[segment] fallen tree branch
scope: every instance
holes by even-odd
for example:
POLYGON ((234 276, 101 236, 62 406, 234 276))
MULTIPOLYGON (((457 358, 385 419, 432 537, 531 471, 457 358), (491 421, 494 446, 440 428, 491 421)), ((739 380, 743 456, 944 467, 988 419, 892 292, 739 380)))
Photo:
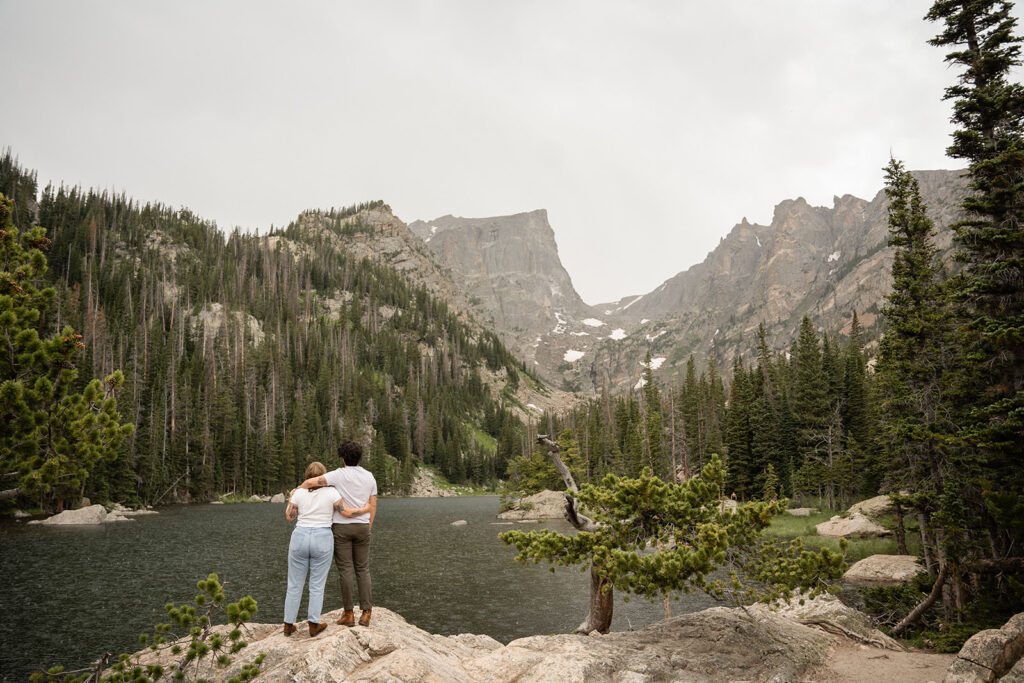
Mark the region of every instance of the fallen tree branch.
POLYGON ((917 622, 924 613, 931 607, 941 594, 943 585, 944 585, 949 573, 949 563, 943 563, 930 594, 920 603, 901 621, 893 628, 893 633, 897 634, 901 632, 911 625, 917 622))
MULTIPOLYGON (((934 585, 929 595, 920 603, 900 622, 893 628, 893 633, 897 634, 918 621, 925 612, 936 602, 949 575, 949 562, 942 564, 934 585)), ((983 573, 1016 572, 1024 571, 1024 557, 1013 557, 978 560, 960 565, 960 569, 966 573, 983 573)))
POLYGON ((546 447, 554 465, 566 486, 567 490, 565 494, 566 500, 565 518, 573 527, 580 531, 594 531, 597 527, 597 523, 580 513, 578 503, 573 495, 578 489, 572 473, 560 458, 560 446, 545 434, 537 436, 537 443, 546 447))
POLYGON ((578 488, 570 470, 560 458, 560 446, 545 434, 537 436, 537 442, 542 445, 546 446, 555 467, 569 491, 577 491, 578 488))
MULTIPOLYGON (((600 575, 592 565, 590 571, 591 579, 589 609, 587 617, 576 629, 576 633, 585 634, 595 630, 601 633, 607 633, 610 629, 613 614, 614 600, 614 592, 607 577, 600 575)), ((564 514, 566 520, 579 531, 595 531, 598 527, 597 523, 580 513, 578 503, 574 495, 579 490, 570 470, 560 458, 560 446, 545 434, 537 436, 537 442, 547 448, 552 461, 567 487, 564 514)))
POLYGON ((165 496, 185 477, 187 473, 182 475, 164 491, 164 492, 151 504, 155 506, 165 496))

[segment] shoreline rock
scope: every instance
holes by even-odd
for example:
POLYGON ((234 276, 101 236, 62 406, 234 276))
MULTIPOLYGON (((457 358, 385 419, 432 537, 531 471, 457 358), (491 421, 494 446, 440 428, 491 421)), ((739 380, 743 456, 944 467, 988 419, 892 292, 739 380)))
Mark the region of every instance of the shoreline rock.
MULTIPOLYGON (((476 634, 434 635, 408 623, 397 612, 375 606, 373 627, 342 628, 334 624, 342 610, 325 613, 322 618, 329 628, 316 638, 309 638, 304 628, 291 637, 284 637, 279 624, 250 624, 249 644, 228 668, 214 671, 209 680, 226 681, 259 654, 266 654, 259 680, 276 683, 287 681, 417 681, 430 680, 459 682, 492 681, 639 681, 678 680, 711 682, 728 681, 779 681, 806 680, 823 666, 837 638, 766 607, 750 610, 718 607, 665 620, 638 631, 614 632, 596 637, 571 634, 528 636, 503 645, 489 636, 476 634)), ((173 661, 165 654, 143 652, 143 663, 173 661)), ((853 609, 826 603, 831 615, 853 609)), ((808 601, 803 615, 813 612, 816 601, 808 601)))
POLYGON ((536 521, 548 519, 563 519, 565 507, 565 496, 564 492, 545 490, 519 499, 515 503, 513 509, 501 512, 496 516, 502 520, 529 521, 536 521))
POLYGON ((865 558, 853 564, 842 577, 845 582, 858 586, 895 586, 911 582, 917 575, 925 572, 925 568, 917 562, 918 557, 910 555, 894 555, 876 554, 865 558))
POLYGON ((472 493, 472 489, 457 486, 445 488, 438 484, 432 471, 428 467, 420 465, 416 470, 412 487, 409 493, 409 497, 419 498, 450 497, 456 497, 466 493, 472 493))
POLYGON ((96 525, 115 522, 129 522, 133 520, 116 511, 108 513, 104 506, 97 504, 75 510, 66 510, 43 520, 33 520, 27 524, 54 526, 83 525, 96 525))

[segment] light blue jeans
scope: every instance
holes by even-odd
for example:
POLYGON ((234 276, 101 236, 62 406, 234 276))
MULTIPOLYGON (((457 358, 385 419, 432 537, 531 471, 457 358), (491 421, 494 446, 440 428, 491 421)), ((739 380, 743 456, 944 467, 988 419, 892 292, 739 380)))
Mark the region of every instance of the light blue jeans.
POLYGON ((284 623, 294 624, 297 617, 303 586, 309 572, 309 597, 307 618, 310 623, 319 623, 323 602, 325 585, 332 559, 334 541, 331 527, 296 527, 291 536, 288 558, 288 575, 287 590, 284 611, 284 623))

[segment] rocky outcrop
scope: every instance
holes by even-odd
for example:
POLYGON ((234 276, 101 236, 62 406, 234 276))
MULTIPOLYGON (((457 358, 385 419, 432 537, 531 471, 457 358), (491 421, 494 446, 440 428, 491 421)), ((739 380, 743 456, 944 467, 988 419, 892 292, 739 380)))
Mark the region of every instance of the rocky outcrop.
MULTIPOLYGON (((271 682, 297 681, 321 682, 348 681, 557 681, 561 683, 600 681, 801 681, 825 661, 833 639, 824 633, 767 609, 748 612, 720 607, 672 618, 638 631, 611 633, 603 636, 545 635, 518 639, 504 646, 489 636, 466 634, 443 636, 430 634, 412 625, 390 610, 375 606, 372 628, 344 628, 333 625, 341 610, 322 615, 330 627, 322 634, 312 639, 301 630, 290 638, 282 635, 279 625, 254 625, 248 638, 249 645, 229 668, 216 672, 211 680, 223 681, 238 674, 243 664, 265 653, 260 680, 271 682)), ((143 654, 143 662, 160 657, 169 662, 169 655, 143 654)))
POLYGON ((451 497, 472 491, 468 487, 452 486, 444 486, 436 479, 434 471, 430 467, 420 466, 416 471, 409 496, 418 498, 435 497, 451 497))
POLYGON ((966 642, 949 668, 944 683, 990 683, 994 681, 1015 682, 1024 681, 1024 613, 1020 613, 1011 618, 1001 629, 984 630, 974 635, 966 642))
POLYGON ((541 340, 550 337, 587 334, 590 329, 581 321, 595 319, 595 311, 584 303, 576 291, 559 258, 557 244, 544 209, 514 215, 482 218, 465 218, 448 215, 428 221, 413 221, 408 228, 425 243, 441 263, 451 269, 453 278, 466 295, 485 312, 490 324, 530 367, 535 365, 549 380, 557 375, 557 365, 568 361, 565 348, 555 351, 563 357, 552 356, 541 340))
POLYGON ((564 514, 566 498, 564 492, 545 490, 517 500, 512 509, 499 513, 498 518, 504 520, 514 520, 518 521, 531 520, 562 519, 564 514))
POLYGON ((134 517, 159 514, 158 512, 150 508, 142 508, 134 509, 124 506, 120 503, 116 503, 110 507, 109 514, 115 514, 124 517, 134 517))
POLYGON ((424 241, 445 265, 453 269, 471 297, 479 298, 486 309, 493 312, 496 324, 503 329, 521 329, 529 332, 547 332, 558 324, 557 313, 567 313, 583 319, 591 312, 576 291, 558 256, 557 243, 544 209, 514 215, 484 218, 462 218, 448 215, 427 222, 413 221, 408 228, 424 241))
POLYGON ((880 495, 854 504, 849 508, 848 512, 852 514, 861 514, 870 518, 876 519, 884 515, 892 513, 895 509, 891 498, 887 495, 880 495))
POLYGON ((271 498, 269 502, 274 503, 284 503, 288 501, 284 493, 277 493, 279 494, 274 494, 271 498))
POLYGON ((43 520, 39 520, 28 522, 30 524, 38 524, 51 526, 72 525, 95 525, 114 522, 133 521, 118 512, 108 512, 104 506, 97 504, 75 510, 66 510, 43 520))
POLYGON ((865 558, 853 564, 843 576, 843 580, 850 584, 860 586, 893 586, 908 583, 926 570, 918 563, 918 557, 909 555, 891 555, 877 554, 865 558))
MULTIPOLYGON (((699 360, 713 356, 720 367, 728 367, 737 354, 752 355, 758 323, 765 322, 769 346, 782 352, 791 344, 803 315, 809 314, 819 328, 833 332, 847 330, 852 310, 857 312, 870 344, 881 334, 879 309, 891 286, 892 250, 887 247, 887 199, 882 191, 869 201, 848 195, 835 198, 831 207, 813 206, 800 197, 778 203, 769 226, 741 221, 703 261, 665 281, 651 292, 593 306, 593 327, 561 325, 539 336, 533 358, 541 367, 553 368, 568 384, 593 395, 608 385, 615 389, 635 386, 642 372, 641 362, 649 350, 661 376, 681 373, 691 352, 699 360)), ((958 171, 916 171, 922 194, 937 228, 936 244, 947 264, 952 235, 948 227, 958 216, 958 202, 966 186, 958 171)))
POLYGON ((865 614, 846 605, 833 595, 825 593, 813 599, 805 599, 799 594, 787 602, 778 601, 769 606, 758 604, 746 608, 756 614, 762 614, 767 611, 807 625, 816 625, 832 633, 838 632, 861 643, 889 650, 902 651, 904 648, 891 638, 876 629, 870 617, 865 614))
POLYGON ((834 516, 828 521, 816 525, 817 534, 824 536, 842 537, 855 536, 888 536, 891 532, 860 513, 855 513, 846 517, 834 516))
POLYGON ((791 516, 805 517, 809 516, 818 512, 817 508, 802 507, 798 508, 790 508, 786 510, 786 514, 793 515, 791 516))
MULTIPOLYGON (((535 333, 495 325, 495 310, 484 304, 484 300, 469 284, 459 269, 442 259, 429 243, 417 237, 403 221, 394 215, 388 205, 378 204, 344 216, 315 211, 303 212, 293 226, 307 235, 322 239, 357 260, 368 259, 395 270, 412 283, 423 286, 434 296, 446 302, 450 310, 480 335, 485 331, 497 333, 511 350, 532 369, 544 369, 531 363, 535 333)), ((532 419, 545 410, 564 410, 572 401, 564 391, 536 386, 535 382, 519 381, 514 393, 517 400, 508 402, 509 407, 524 419, 532 419)), ((343 307, 354 300, 355 293, 343 290, 312 292, 310 315, 318 314, 337 319, 343 307)), ((379 305, 374 307, 364 306, 365 324, 369 330, 385 322, 397 312, 394 308, 379 305)), ((498 371, 484 370, 481 376, 495 394, 510 391, 510 385, 504 369, 498 371)), ((524 245, 533 241, 524 237, 520 245, 533 255, 542 270, 547 267, 549 259, 544 250, 538 252, 524 245)), ((420 349, 423 354, 432 355, 438 350, 422 343, 420 349)), ((500 260, 493 264, 503 274, 510 263, 500 260)), ((548 286, 548 296, 558 299, 548 286)), ((554 247, 553 233, 547 243, 554 247)), ((572 290, 570 298, 579 296, 572 290)))

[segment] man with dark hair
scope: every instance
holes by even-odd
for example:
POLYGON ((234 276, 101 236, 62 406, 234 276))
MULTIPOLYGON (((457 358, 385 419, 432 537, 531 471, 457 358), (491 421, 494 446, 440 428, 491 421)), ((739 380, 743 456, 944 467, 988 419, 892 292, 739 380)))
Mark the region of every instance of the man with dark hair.
POLYGON ((377 486, 373 474, 358 465, 362 455, 362 448, 358 443, 347 441, 339 445, 338 454, 343 462, 343 466, 318 477, 308 479, 300 486, 305 489, 327 486, 333 486, 342 497, 345 507, 354 508, 369 507, 368 513, 351 517, 345 517, 336 511, 332 520, 332 530, 334 538, 334 560, 339 571, 344 611, 337 623, 349 627, 355 626, 353 590, 353 579, 357 582, 361 614, 358 622, 360 626, 369 626, 372 604, 369 566, 370 534, 376 511, 377 486))

